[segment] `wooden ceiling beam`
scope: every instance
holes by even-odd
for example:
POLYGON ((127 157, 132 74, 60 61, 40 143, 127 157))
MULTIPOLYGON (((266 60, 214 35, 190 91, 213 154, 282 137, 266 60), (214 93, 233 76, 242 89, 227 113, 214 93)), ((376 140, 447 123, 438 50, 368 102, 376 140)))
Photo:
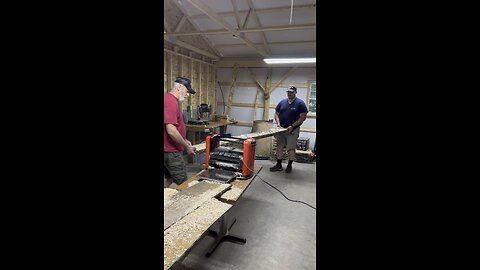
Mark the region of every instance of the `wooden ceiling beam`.
MULTIPOLYGON (((182 32, 176 33, 168 32, 164 35, 169 36, 178 36, 201 35, 214 35, 229 34, 233 34, 240 38, 240 33, 262 32, 277 31, 293 30, 312 29, 316 29, 316 24, 300 24, 298 25, 286 25, 267 27, 260 27, 236 30, 232 28, 227 30, 223 29, 208 30, 204 31, 190 32, 182 32)), ((190 1, 195 1, 193 0, 187 0, 190 1)))
MULTIPOLYGON (((261 28, 262 26, 257 14, 253 5, 252 0, 247 0, 247 3, 251 11, 252 9, 253 13, 253 18, 255 19, 256 25, 256 26, 261 28)), ((269 46, 264 32, 260 32, 260 33, 263 43, 265 49, 268 54, 271 55, 271 50, 269 46)))
POLYGON ((241 23, 240 21, 240 17, 239 17, 237 5, 236 0, 231 0, 231 1, 233 8, 238 28, 240 28, 241 23))
POLYGON ((164 30, 168 31, 166 32, 171 32, 171 29, 167 22, 165 16, 164 18, 164 30))
MULTIPOLYGON (((195 25, 195 24, 190 18, 183 5, 178 2, 180 1, 172 0, 168 0, 168 1, 173 3, 181 12, 182 14, 189 23, 195 28, 199 27, 195 25)), ((214 53, 217 59, 222 55, 204 35, 201 35, 201 38, 206 42, 209 47, 214 53)), ((166 2, 167 2, 167 0, 163 1, 166 2)))
MULTIPOLYGON (((256 8, 256 13, 259 14, 271 13, 282 12, 286 12, 284 11, 290 12, 291 8, 290 4, 289 6, 273 8, 257 9, 256 8)), ((308 5, 299 5, 294 7, 294 10, 315 10, 316 6, 316 4, 310 4, 308 5)), ((193 15, 188 18, 192 19, 201 19, 208 18, 208 16, 204 14, 200 14, 196 15, 193 15)), ((235 16, 235 12, 220 12, 222 13, 216 13, 220 16, 225 17, 231 16, 235 16)), ((248 13, 248 10, 241 10, 243 11, 238 11, 238 14, 241 15, 248 13)))
MULTIPOLYGON (((284 45, 295 44, 299 44, 316 43, 316 41, 314 40, 301 40, 299 41, 295 41, 277 42, 269 42, 269 45, 284 45)), ((241 47, 245 47, 245 44, 241 43, 236 43, 238 44, 219 44, 214 46, 217 48, 230 48, 241 47)), ((257 43, 254 45, 260 46, 263 44, 261 43, 257 43)))
POLYGON ((180 21, 177 25, 174 31, 175 32, 180 32, 178 31, 182 28, 184 24, 187 20, 187 16, 184 15, 180 21))
POLYGON ((218 23, 228 30, 227 33, 229 32, 230 33, 237 37, 244 42, 250 47, 252 48, 258 53, 263 56, 267 56, 268 54, 259 48, 254 45, 251 41, 246 38, 241 36, 239 31, 230 25, 221 17, 206 5, 204 3, 197 0, 185 0, 187 1, 199 10, 206 14, 207 15, 214 21, 218 23))

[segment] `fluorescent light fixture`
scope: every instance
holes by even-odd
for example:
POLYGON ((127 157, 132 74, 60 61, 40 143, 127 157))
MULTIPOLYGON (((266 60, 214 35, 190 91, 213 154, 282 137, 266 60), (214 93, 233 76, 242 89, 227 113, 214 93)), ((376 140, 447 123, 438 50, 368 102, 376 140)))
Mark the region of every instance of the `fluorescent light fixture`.
POLYGON ((268 58, 263 60, 268 64, 273 64, 292 63, 316 63, 316 58, 268 58))

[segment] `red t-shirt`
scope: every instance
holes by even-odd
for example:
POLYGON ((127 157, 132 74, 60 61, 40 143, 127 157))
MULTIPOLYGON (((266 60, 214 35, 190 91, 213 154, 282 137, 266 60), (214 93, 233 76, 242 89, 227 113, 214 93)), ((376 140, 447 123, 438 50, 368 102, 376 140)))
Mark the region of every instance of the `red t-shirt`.
POLYGON ((183 147, 175 142, 168 134, 166 130, 166 124, 173 124, 177 129, 181 135, 185 140, 186 136, 186 127, 184 122, 182 113, 179 107, 178 99, 173 95, 167 92, 164 96, 164 152, 179 152, 183 151, 183 147))

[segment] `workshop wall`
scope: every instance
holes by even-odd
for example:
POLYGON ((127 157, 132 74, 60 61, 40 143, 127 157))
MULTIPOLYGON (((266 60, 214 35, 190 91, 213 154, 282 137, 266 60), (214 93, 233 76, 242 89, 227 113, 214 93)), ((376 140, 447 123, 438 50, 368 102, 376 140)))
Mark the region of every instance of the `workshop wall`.
POLYGON ((171 88, 177 76, 181 76, 189 78, 191 80, 193 89, 196 90, 196 94, 189 97, 187 101, 180 105, 182 110, 186 110, 189 105, 192 109, 196 109, 199 104, 204 103, 212 105, 213 114, 215 114, 216 94, 215 95, 216 68, 208 58, 172 44, 164 40, 164 93, 168 92, 171 88))
MULTIPOLYGON (((259 89, 247 68, 239 68, 236 78, 230 112, 229 116, 239 122, 237 125, 228 125, 227 132, 233 135, 238 135, 251 132, 254 120, 259 120, 263 119, 264 104, 264 95, 263 91, 259 89)), ((303 100, 308 105, 307 98, 309 81, 316 80, 316 68, 298 68, 294 70, 286 77, 283 76, 292 68, 272 68, 272 77, 271 84, 272 86, 284 77, 283 82, 277 87, 270 92, 269 109, 268 119, 273 119, 276 106, 280 100, 287 98, 286 89, 289 85, 295 85, 297 88, 297 97, 303 100)), ((217 79, 222 87, 216 86, 216 94, 218 114, 224 114, 224 103, 226 107, 228 103, 228 98, 233 79, 233 68, 217 68, 217 79)), ((300 137, 310 138, 310 144, 313 149, 316 137, 316 115, 309 113, 308 117, 301 128, 310 132, 300 131, 300 137)), ((263 85, 265 85, 268 72, 268 68, 249 68, 259 82, 263 85)))

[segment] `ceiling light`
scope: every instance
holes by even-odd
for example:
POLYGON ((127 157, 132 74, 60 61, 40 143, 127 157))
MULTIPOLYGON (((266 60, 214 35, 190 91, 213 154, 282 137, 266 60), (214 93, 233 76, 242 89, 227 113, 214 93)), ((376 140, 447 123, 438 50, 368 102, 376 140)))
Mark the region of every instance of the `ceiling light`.
POLYGON ((268 58, 263 60, 268 64, 273 64, 292 63, 316 63, 316 58, 268 58))

